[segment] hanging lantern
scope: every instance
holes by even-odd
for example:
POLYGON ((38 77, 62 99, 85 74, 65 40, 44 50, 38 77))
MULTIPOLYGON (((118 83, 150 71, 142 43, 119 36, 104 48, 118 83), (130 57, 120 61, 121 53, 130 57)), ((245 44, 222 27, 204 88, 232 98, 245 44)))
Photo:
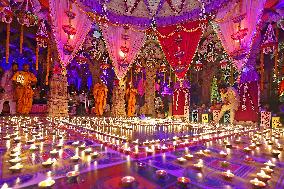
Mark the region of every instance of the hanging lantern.
POLYGON ((80 64, 86 64, 88 60, 83 54, 82 52, 81 54, 75 57, 75 60, 80 64))
POLYGON ((34 26, 38 23, 38 19, 36 15, 33 14, 33 13, 26 10, 22 10, 17 13, 17 19, 20 24, 24 26, 30 27, 34 26))
POLYGON ((76 13, 73 12, 69 10, 64 12, 66 13, 66 14, 69 19, 74 19, 76 17, 76 13))
POLYGON ((9 6, 7 7, 3 7, 3 9, 0 13, 0 17, 2 22, 7 23, 7 24, 12 22, 13 14, 13 13, 10 7, 9 6))
POLYGON ((129 48, 125 46, 121 46, 120 49, 124 54, 127 54, 129 52, 129 48))
POLYGON ((271 22, 268 26, 268 27, 264 36, 263 42, 261 46, 263 53, 266 54, 273 53, 275 49, 277 46, 276 36, 272 25, 271 22))
POLYGON ((159 70, 160 72, 165 73, 167 71, 167 67, 166 64, 163 63, 160 67, 159 70))
POLYGON ((69 44, 65 44, 63 47, 64 54, 69 55, 73 52, 74 48, 69 44))
POLYGON ((44 21, 42 21, 41 20, 40 25, 36 34, 36 38, 37 44, 40 46, 38 47, 46 48, 47 46, 48 36, 46 28, 44 21))
POLYGON ((199 72, 200 71, 203 69, 203 64, 198 60, 195 65, 195 70, 199 72))
POLYGON ((76 33, 76 29, 71 25, 63 25, 62 27, 64 32, 68 35, 71 36, 71 35, 75 35, 76 33))
POLYGON ((104 70, 106 70, 111 67, 110 66, 108 63, 102 63, 101 65, 100 63, 100 68, 104 70))
POLYGON ((221 69, 226 69, 228 64, 228 61, 226 60, 222 60, 221 62, 220 60, 220 65, 221 69))
POLYGON ((140 73, 142 71, 143 67, 142 68, 141 64, 136 64, 135 68, 137 69, 133 70, 136 72, 134 73, 140 73))

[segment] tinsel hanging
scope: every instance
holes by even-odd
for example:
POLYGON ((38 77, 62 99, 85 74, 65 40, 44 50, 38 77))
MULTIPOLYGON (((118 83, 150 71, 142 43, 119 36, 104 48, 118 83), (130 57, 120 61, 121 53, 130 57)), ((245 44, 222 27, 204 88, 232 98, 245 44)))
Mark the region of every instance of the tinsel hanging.
POLYGON ((5 4, 4 6, 6 7, 0 7, 4 9, 1 10, 0 18, 2 22, 6 23, 6 63, 10 62, 9 61, 9 51, 10 35, 10 23, 12 22, 13 16, 13 11, 12 13, 11 8, 8 1, 6 6, 5 4))

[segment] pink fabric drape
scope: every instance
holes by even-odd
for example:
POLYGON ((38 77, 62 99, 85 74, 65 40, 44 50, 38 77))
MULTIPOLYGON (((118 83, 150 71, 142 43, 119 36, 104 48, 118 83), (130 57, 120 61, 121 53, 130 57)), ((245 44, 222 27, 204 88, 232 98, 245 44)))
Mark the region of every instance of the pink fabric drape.
POLYGON ((92 23, 91 22, 86 14, 77 7, 75 3, 72 4, 72 12, 76 13, 76 17, 71 21, 71 25, 75 28, 76 28, 76 34, 70 39, 69 44, 73 47, 73 51, 70 55, 64 54, 63 46, 66 44, 68 39, 68 35, 64 32, 62 26, 64 25, 68 25, 69 23, 69 19, 66 14, 65 11, 69 10, 69 0, 49 0, 49 4, 52 23, 52 27, 55 38, 61 62, 64 66, 67 66, 74 57, 79 49, 80 49, 84 41, 86 36, 91 28, 92 23))
POLYGON ((116 75, 119 80, 123 78, 126 74, 129 68, 132 64, 137 54, 140 50, 141 48, 144 44, 146 37, 146 36, 143 30, 137 30, 137 29, 132 27, 132 26, 127 30, 127 34, 125 33, 125 29, 124 26, 110 25, 105 24, 101 26, 101 28, 103 32, 103 36, 105 40, 109 54, 112 60, 112 64, 113 64, 116 75), (123 58, 122 53, 121 47, 125 47, 128 48, 129 53, 124 53, 125 55, 123 58), (122 35, 126 35, 127 35, 128 40, 123 39, 122 35))
POLYGON ((258 21, 261 17, 264 6, 266 0, 237 0, 228 4, 227 8, 221 9, 218 11, 215 22, 219 27, 218 35, 222 42, 223 46, 226 51, 235 61, 236 66, 239 70, 243 67, 247 60, 245 57, 239 58, 234 57, 237 50, 243 49, 245 54, 249 54, 254 36, 255 36, 258 21), (239 29, 239 22, 234 22, 234 18, 241 15, 245 16, 240 22, 241 29, 247 28, 247 33, 241 41, 241 48, 239 41, 233 40, 232 35, 236 33, 239 29))

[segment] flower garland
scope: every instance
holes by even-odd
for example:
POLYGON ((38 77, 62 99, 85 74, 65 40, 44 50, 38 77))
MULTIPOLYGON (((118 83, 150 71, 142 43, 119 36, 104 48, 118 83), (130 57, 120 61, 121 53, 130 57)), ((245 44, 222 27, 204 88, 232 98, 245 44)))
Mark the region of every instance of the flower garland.
POLYGON ((252 100, 252 98, 249 92, 248 91, 248 83, 244 83, 240 85, 240 89, 244 84, 244 92, 242 96, 242 103, 241 107, 242 111, 245 111, 247 109, 246 104, 246 102, 247 98, 248 98, 252 108, 252 110, 255 110, 256 109, 254 104, 252 100))

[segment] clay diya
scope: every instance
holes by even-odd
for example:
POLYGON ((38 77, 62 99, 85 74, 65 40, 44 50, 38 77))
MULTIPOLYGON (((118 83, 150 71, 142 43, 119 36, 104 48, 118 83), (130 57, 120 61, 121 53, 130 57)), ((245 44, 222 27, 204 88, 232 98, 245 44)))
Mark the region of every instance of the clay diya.
POLYGON ((268 162, 264 163, 264 165, 268 166, 272 169, 275 168, 276 165, 274 164, 269 160, 268 162))
POLYGON ((228 154, 223 151, 222 151, 219 153, 222 158, 228 157, 227 156, 228 154))
POLYGON ((53 179, 49 178, 45 180, 40 182, 38 185, 39 188, 51 188, 55 183, 55 181, 53 179))
POLYGON ((188 160, 184 159, 186 158, 181 157, 177 158, 178 163, 182 164, 186 162, 188 160))
POLYGON ((90 156, 93 158, 97 158, 99 155, 99 153, 95 151, 96 152, 90 153, 90 156))
POLYGON ((11 165, 15 165, 23 160, 21 158, 17 156, 18 157, 16 157, 13 159, 9 160, 9 162, 11 165))
POLYGON ((258 179, 264 182, 266 182, 271 179, 271 176, 267 175, 264 170, 262 170, 258 173, 257 174, 258 179))
POLYGON ((84 150, 84 152, 87 156, 88 155, 92 152, 92 148, 88 148, 84 150))
POLYGON ((263 188, 267 185, 265 183, 261 181, 256 178, 252 180, 250 180, 250 183, 256 188, 263 188))
POLYGON ((42 166, 46 167, 50 167, 55 161, 50 158, 49 159, 43 162, 42 161, 42 166))
POLYGON ((72 179, 77 177, 78 175, 79 177, 80 172, 78 171, 71 171, 67 173, 66 176, 68 178, 72 179))
POLYGON ((264 167, 266 168, 261 168, 261 170, 262 170, 267 174, 271 174, 275 171, 272 169, 271 170, 269 166, 264 167))
POLYGON ((190 160, 194 157, 192 154, 186 154, 184 157, 185 159, 190 160))
POLYGON ((13 172, 19 172, 23 167, 24 166, 20 163, 18 163, 13 166, 9 167, 9 170, 13 172))
POLYGON ((177 182, 180 186, 185 187, 190 183, 190 179, 186 177, 178 177, 177 180, 177 182))
POLYGON ((230 170, 225 171, 227 172, 222 172, 222 176, 226 179, 231 179, 235 176, 234 175, 230 170))
POLYGON ((57 155, 59 151, 55 149, 54 148, 51 152, 50 150, 50 154, 53 155, 57 155))
POLYGON ((281 152, 282 151, 276 150, 272 150, 272 152, 271 152, 274 157, 278 157, 281 152))
POLYGON ((70 158, 73 162, 76 162, 80 160, 80 156, 76 155, 75 155, 70 158))
POLYGON ((7 183, 4 183, 1 188, 2 189, 12 189, 10 188, 9 187, 7 183))
POLYGON ((162 178, 166 177, 167 173, 167 171, 163 170, 158 170, 155 172, 158 178, 162 178))
POLYGON ((134 177, 130 176, 126 176, 121 179, 121 183, 123 187, 132 187, 136 180, 134 177))

